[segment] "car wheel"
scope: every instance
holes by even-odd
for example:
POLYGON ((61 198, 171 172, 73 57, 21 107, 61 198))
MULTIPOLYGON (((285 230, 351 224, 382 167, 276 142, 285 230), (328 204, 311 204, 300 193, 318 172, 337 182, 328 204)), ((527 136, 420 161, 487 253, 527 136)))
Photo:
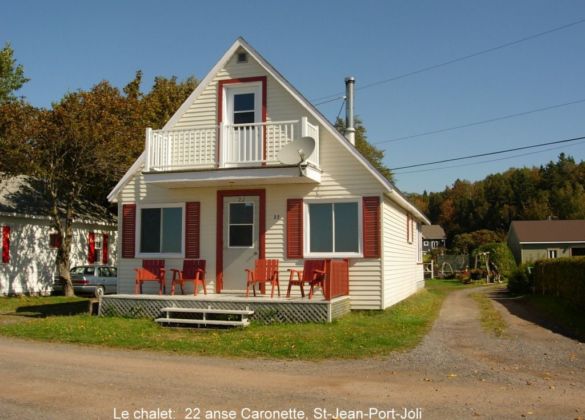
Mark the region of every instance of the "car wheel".
POLYGON ((104 292, 104 287, 100 286, 96 287, 94 294, 95 297, 98 298, 104 295, 105 291, 104 292))

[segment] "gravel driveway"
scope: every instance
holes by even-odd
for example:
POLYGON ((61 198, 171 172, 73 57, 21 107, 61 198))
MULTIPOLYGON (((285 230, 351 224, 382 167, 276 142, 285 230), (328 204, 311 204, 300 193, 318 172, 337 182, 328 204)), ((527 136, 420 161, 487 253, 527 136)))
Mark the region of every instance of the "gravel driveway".
POLYGON ((501 304, 495 303, 509 325, 507 338, 488 337, 480 328, 477 305, 469 296, 475 289, 467 289, 451 293, 445 301, 438 320, 420 346, 410 352, 393 354, 387 358, 352 361, 309 362, 207 358, 45 343, 0 338, 0 417, 4 419, 49 419, 120 418, 138 419, 229 418, 232 410, 236 418, 299 418, 302 410, 307 418, 358 418, 362 409, 365 418, 401 418, 405 413, 414 419, 485 417, 490 418, 583 418, 585 414, 585 345, 556 334, 510 314, 501 304))

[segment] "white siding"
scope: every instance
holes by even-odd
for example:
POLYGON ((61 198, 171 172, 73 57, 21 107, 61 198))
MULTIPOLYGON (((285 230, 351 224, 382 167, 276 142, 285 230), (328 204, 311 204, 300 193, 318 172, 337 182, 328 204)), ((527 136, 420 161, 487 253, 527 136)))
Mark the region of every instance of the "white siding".
MULTIPOLYGON (((47 294, 51 292, 53 279, 56 274, 56 267, 55 263, 57 250, 49 246, 49 235, 54 231, 47 220, 10 217, 0 217, 0 226, 10 226, 10 261, 5 264, 0 262, 0 295, 41 294, 47 294)), ((87 264, 88 244, 88 234, 91 230, 97 234, 109 233, 109 257, 111 264, 115 265, 117 254, 117 232, 111 228, 105 228, 101 226, 75 224, 71 256, 71 265, 87 264)))
POLYGON ((406 298, 424 286, 423 266, 417 262, 418 258, 418 242, 417 224, 414 223, 415 232, 411 244, 407 239, 407 214, 405 210, 399 207, 385 196, 383 207, 383 255, 384 289, 384 308, 388 307, 406 298))
MULTIPOLYGON (((322 179, 320 184, 247 185, 243 187, 234 185, 237 189, 262 188, 266 190, 266 257, 281 260, 281 292, 285 292, 288 282, 288 268, 302 266, 302 260, 286 260, 285 236, 286 200, 290 198, 317 198, 322 199, 373 196, 382 196, 385 190, 378 180, 341 145, 324 127, 320 126, 320 148, 322 179)), ((415 282, 419 272, 422 280, 422 266, 416 266, 416 247, 406 245, 405 233, 384 219, 385 235, 396 235, 396 237, 384 239, 385 272, 383 277, 381 259, 369 259, 355 258, 350 261, 350 294, 353 309, 380 309, 411 294, 416 288, 415 282), (383 279, 386 298, 383 303, 383 279)), ((217 124, 217 92, 218 80, 225 79, 261 76, 267 76, 267 120, 272 121, 297 120, 306 115, 311 123, 317 124, 308 111, 299 103, 249 55, 249 63, 237 63, 233 56, 217 74, 194 102, 177 121, 173 128, 195 128, 217 124)), ((232 187, 169 189, 145 184, 142 175, 138 174, 123 188, 118 197, 119 209, 125 203, 170 203, 196 201, 201 202, 201 257, 207 261, 207 275, 208 293, 215 291, 216 201, 217 189, 225 190, 232 187)), ((120 293, 133 293, 134 283, 134 268, 141 267, 141 259, 121 259, 119 263, 120 293)), ((183 259, 166 259, 166 268, 180 268, 183 259)), ((155 284, 145 284, 145 293, 157 293, 155 284)), ((166 280, 170 285, 170 275, 166 280)))

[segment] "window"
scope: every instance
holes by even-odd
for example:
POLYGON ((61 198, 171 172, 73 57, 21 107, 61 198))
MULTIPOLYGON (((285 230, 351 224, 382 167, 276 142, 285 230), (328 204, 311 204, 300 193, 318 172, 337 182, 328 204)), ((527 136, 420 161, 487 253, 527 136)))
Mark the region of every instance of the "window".
POLYGON ((548 258, 553 259, 558 257, 558 251, 555 249, 549 249, 548 252, 548 258))
POLYGON ((51 233, 49 236, 49 244, 50 248, 59 248, 61 245, 61 236, 57 233, 51 233))
POLYGON ((233 124, 251 124, 255 122, 255 93, 243 93, 239 94, 234 94, 233 99, 233 124))
POLYGON ((181 254, 183 247, 183 208, 176 206, 166 206, 164 207, 152 207, 142 208, 139 214, 140 218, 140 252, 143 254, 181 254))
POLYGON ((230 203, 229 208, 229 248, 249 248, 254 246, 254 203, 250 202, 246 202, 244 203, 230 203))
POLYGON ((361 209, 357 201, 323 202, 308 202, 306 209, 306 215, 308 230, 306 234, 305 243, 306 254, 310 256, 361 256, 361 209))
POLYGON ((407 212, 406 227, 406 234, 407 242, 409 243, 413 243, 414 237, 414 220, 411 214, 407 212))
POLYGON ((421 263, 423 258, 422 257, 422 236, 421 225, 420 223, 416 223, 417 233, 417 262, 421 263))

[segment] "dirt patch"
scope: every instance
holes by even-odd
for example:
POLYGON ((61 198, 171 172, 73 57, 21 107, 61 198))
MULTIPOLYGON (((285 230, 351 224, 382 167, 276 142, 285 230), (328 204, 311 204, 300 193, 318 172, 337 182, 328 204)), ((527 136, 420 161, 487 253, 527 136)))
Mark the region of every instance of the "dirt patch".
POLYGON ((585 347, 580 343, 556 334, 510 313, 499 302, 494 304, 509 325, 507 339, 485 335, 479 323, 477 304, 468 296, 478 289, 467 289, 449 294, 432 330, 417 348, 409 352, 392 354, 389 358, 352 361, 303 362, 291 361, 221 359, 32 342, 0 338, 0 410, 3 418, 112 418, 123 410, 173 410, 175 418, 183 418, 199 409, 201 419, 208 409, 235 410, 240 418, 247 414, 241 409, 262 410, 303 410, 312 419, 326 410, 334 416, 337 410, 386 410, 422 409, 422 418, 496 417, 501 418, 577 418, 585 415, 583 400, 585 393, 585 347), (72 395, 80 395, 80 391, 87 392, 86 397, 70 399, 72 395))

